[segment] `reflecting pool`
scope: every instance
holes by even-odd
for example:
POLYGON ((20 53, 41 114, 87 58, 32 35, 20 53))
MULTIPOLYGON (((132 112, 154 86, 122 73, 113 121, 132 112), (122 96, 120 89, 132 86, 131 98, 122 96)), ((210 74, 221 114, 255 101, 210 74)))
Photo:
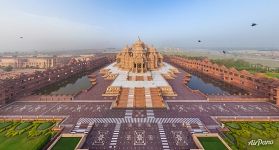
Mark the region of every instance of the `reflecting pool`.
POLYGON ((204 93, 210 95, 218 95, 216 94, 224 95, 222 94, 226 95, 239 94, 239 93, 243 94, 247 93, 246 91, 236 87, 224 83, 220 81, 218 81, 208 77, 195 74, 192 74, 191 78, 187 85, 190 88, 194 90, 199 90, 204 93))
POLYGON ((51 85, 37 91, 36 94, 41 94, 54 95, 58 94, 73 95, 85 89, 89 89, 87 88, 91 87, 91 83, 87 75, 82 75, 84 76, 76 76, 62 81, 56 84, 51 85))

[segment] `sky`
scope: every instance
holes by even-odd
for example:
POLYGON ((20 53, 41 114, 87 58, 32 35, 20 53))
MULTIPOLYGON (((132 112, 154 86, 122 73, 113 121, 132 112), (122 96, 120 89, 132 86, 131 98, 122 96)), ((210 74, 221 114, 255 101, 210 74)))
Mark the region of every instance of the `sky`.
POLYGON ((0 0, 0 52, 11 51, 38 50, 36 51, 87 49, 116 48, 121 48, 128 44, 132 44, 136 40, 138 36, 146 43, 161 48, 170 47, 193 48, 207 47, 248 48, 279 48, 279 0, 0 0), (254 22, 259 25, 251 27, 254 22), (202 40, 199 44, 198 40, 202 40))

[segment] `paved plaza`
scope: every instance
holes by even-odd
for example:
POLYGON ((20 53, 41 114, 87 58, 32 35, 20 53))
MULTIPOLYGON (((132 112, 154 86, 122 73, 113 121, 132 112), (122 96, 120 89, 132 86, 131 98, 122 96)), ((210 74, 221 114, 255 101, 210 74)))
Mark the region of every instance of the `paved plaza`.
POLYGON ((167 80, 169 84, 170 84, 173 89, 176 94, 177 92, 177 96, 173 97, 169 97, 165 96, 164 99, 167 100, 206 100, 206 97, 203 95, 202 94, 193 92, 191 89, 186 86, 184 82, 182 82, 185 74, 186 72, 184 70, 180 69, 179 70, 180 73, 176 74, 176 77, 173 79, 167 80))
POLYGON ((113 103, 116 98, 112 96, 104 97, 102 95, 106 90, 107 86, 113 84, 113 80, 106 80, 100 75, 99 70, 92 73, 96 75, 97 84, 90 89, 82 92, 72 101, 59 101, 55 102, 37 101, 17 101, 0 107, 0 118, 42 118, 47 117, 56 118, 54 117, 64 118, 60 125, 65 127, 63 133, 78 133, 82 132, 87 133, 87 138, 82 148, 86 148, 94 150, 107 149, 113 149, 126 150, 135 149, 144 150, 148 149, 152 150, 171 149, 193 149, 197 148, 194 143, 192 137, 192 133, 206 133, 210 132, 215 133, 220 125, 216 120, 216 117, 247 118, 255 117, 274 118, 278 118, 279 114, 279 108, 274 104, 267 102, 211 102, 207 101, 206 96, 199 92, 195 92, 182 83, 185 71, 181 70, 174 79, 169 79, 165 80, 164 84, 170 85, 177 96, 163 96, 165 107, 163 108, 114 108, 113 103))
POLYGON ((102 95, 106 90, 106 89, 112 82, 112 80, 105 80, 99 72, 101 70, 98 70, 94 72, 93 71, 92 75, 96 75, 96 85, 92 86, 93 87, 86 92, 82 92, 75 97, 75 100, 92 100, 90 101, 99 100, 113 100, 116 98, 114 97, 103 97, 102 95))
MULTIPOLYGON (((207 129, 214 132, 218 124, 211 116, 226 116, 237 117, 250 116, 274 117, 279 116, 279 108, 271 103, 265 102, 167 102, 168 108, 162 109, 111 109, 111 102, 81 102, 77 101, 73 102, 24 102, 20 101, 1 107, 0 112, 0 117, 24 117, 37 116, 41 117, 58 116, 65 117, 65 119, 61 125, 71 127, 63 132, 69 132, 78 124, 94 124, 92 130, 88 133, 88 137, 83 148, 96 149, 180 149, 185 149, 196 148, 192 140, 190 126, 195 124, 202 129, 208 128, 207 129)), ((207 132, 207 130, 200 130, 203 132, 207 132)))
POLYGON ((97 149, 123 149, 127 150, 134 149, 147 149, 151 150, 164 149, 185 149, 196 148, 191 138, 191 134, 187 130, 187 129, 180 124, 174 124, 176 123, 168 124, 144 123, 131 123, 117 124, 97 123, 95 127, 89 134, 86 142, 82 148, 97 149))
MULTIPOLYGON (((30 115, 35 116, 70 116, 77 119, 82 118, 127 118, 128 115, 132 118, 153 118, 151 117, 160 118, 196 118, 208 116, 208 117, 213 116, 279 116, 279 108, 273 104, 266 102, 167 102, 169 108, 161 109, 132 109, 128 110, 124 109, 111 109, 111 102, 74 102, 15 102, 11 104, 4 106, 0 110, 0 115, 3 116, 13 115, 20 116, 26 116, 30 115)), ((73 124, 76 122, 72 122, 73 124)))

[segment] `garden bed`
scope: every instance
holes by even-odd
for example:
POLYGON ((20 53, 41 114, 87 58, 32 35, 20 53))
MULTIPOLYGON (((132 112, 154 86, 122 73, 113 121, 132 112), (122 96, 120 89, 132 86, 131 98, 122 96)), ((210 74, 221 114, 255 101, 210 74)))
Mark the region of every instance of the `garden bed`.
POLYGON ((20 121, 11 121, 9 122, 0 122, 0 149, 11 150, 20 149, 25 150, 38 150, 42 149, 57 132, 51 130, 54 125, 54 122, 32 121, 18 122, 20 121), (40 126, 40 131, 39 129, 40 126))
POLYGON ((264 122, 266 121, 258 122, 260 121, 254 122, 246 122, 242 121, 244 122, 223 122, 225 125, 229 130, 225 132, 223 132, 225 137, 225 141, 234 149, 238 149, 257 150, 275 150, 279 149, 279 122, 264 122))

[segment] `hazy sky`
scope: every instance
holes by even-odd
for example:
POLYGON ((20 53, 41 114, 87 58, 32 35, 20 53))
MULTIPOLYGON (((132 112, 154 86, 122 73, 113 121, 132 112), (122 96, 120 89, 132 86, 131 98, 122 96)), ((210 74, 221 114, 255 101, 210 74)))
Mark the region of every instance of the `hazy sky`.
POLYGON ((7 51, 35 50, 76 49, 122 47, 127 44, 130 44, 137 39, 138 34, 146 43, 151 43, 158 47, 192 47, 196 48, 203 47, 268 47, 279 48, 279 0, 0 0, 0 52, 7 51), (254 22, 259 25, 255 27, 250 26, 254 22), (202 43, 198 43, 197 40, 202 40, 202 43))

